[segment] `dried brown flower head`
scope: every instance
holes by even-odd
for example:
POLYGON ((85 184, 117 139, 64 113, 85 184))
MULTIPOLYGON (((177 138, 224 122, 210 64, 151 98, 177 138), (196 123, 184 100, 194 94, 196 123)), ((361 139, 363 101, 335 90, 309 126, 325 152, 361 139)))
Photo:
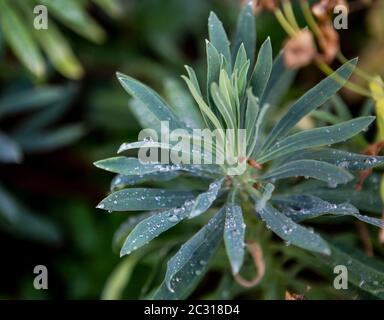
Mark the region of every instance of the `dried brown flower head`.
POLYGON ((342 5, 348 8, 348 3, 344 0, 322 0, 317 3, 315 3, 312 7, 312 12, 313 14, 320 22, 325 21, 331 20, 333 11, 334 8, 339 5, 342 5))
POLYGON ((276 10, 278 7, 277 0, 241 0, 242 4, 244 5, 250 2, 252 3, 253 12, 256 13, 257 13, 263 10, 272 11, 276 10))
POLYGON ((316 54, 316 49, 312 33, 308 29, 303 29, 298 32, 295 36, 289 39, 285 42, 284 49, 284 62, 287 68, 296 69, 308 65, 315 58, 316 54))
POLYGON ((322 23, 319 26, 322 36, 318 39, 320 48, 321 48, 322 52, 318 57, 320 61, 330 64, 335 58, 340 48, 339 34, 337 32, 333 27, 332 22, 322 23))

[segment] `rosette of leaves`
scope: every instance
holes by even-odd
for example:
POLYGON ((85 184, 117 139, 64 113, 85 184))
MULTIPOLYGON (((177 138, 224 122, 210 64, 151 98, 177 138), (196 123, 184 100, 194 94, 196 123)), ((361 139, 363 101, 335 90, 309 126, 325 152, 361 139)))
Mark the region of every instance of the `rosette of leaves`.
MULTIPOLYGON (((50 151, 67 145, 80 138, 84 133, 84 127, 79 124, 69 124, 52 127, 52 125, 63 117, 68 110, 75 91, 74 86, 44 86, 37 88, 27 87, 19 86, 9 88, 3 92, 0 98, 0 123, 2 127, 0 131, 0 165, 5 166, 14 164, 19 165, 23 162, 23 158, 26 153, 36 153, 50 151), (12 121, 15 125, 11 127, 7 124, 12 121), (8 127, 5 132, 4 126, 8 127)), ((59 231, 51 221, 34 213, 17 199, 14 195, 10 193, 2 183, 0 187, 0 228, 8 232, 25 238, 38 240, 53 243, 58 241, 60 237, 59 231)))
POLYGON ((100 43, 104 41, 106 37, 105 30, 87 13, 87 7, 92 3, 96 4, 102 10, 109 15, 113 17, 119 17, 122 11, 119 1, 113 0, 102 0, 82 1, 70 0, 66 1, 44 0, 0 0, 0 34, 18 59, 32 74, 38 78, 44 78, 46 75, 46 66, 42 52, 46 55, 53 67, 64 76, 73 79, 78 79, 82 77, 84 71, 81 64, 73 52, 70 44, 67 38, 56 24, 56 20, 79 35, 95 43, 100 43), (39 9, 39 4, 47 7, 48 28, 38 30, 34 28, 34 20, 36 19, 41 22, 37 14, 42 13, 38 10, 34 11, 35 8, 39 9), (53 16, 55 20, 51 19, 53 16))
MULTIPOLYGON (((119 231, 118 237, 126 237, 121 250, 121 256, 130 254, 182 221, 194 218, 207 212, 216 211, 206 224, 191 238, 185 242, 168 262, 165 277, 160 287, 150 296, 157 299, 185 298, 191 293, 208 269, 209 263, 223 240, 233 274, 238 274, 244 262, 246 227, 243 209, 253 208, 250 213, 263 221, 268 228, 287 243, 309 251, 321 256, 332 256, 331 245, 321 236, 300 223, 323 215, 350 216, 379 227, 384 227, 384 223, 379 219, 360 214, 358 209, 350 203, 348 196, 335 202, 324 200, 320 197, 305 192, 287 193, 286 187, 279 187, 285 182, 300 177, 321 182, 332 191, 354 179, 353 172, 382 165, 384 158, 360 155, 329 147, 346 140, 367 129, 375 117, 365 116, 328 126, 297 132, 294 127, 300 120, 323 104, 339 90, 351 75, 357 60, 349 61, 298 99, 270 130, 266 130, 268 121, 268 110, 281 89, 281 80, 288 75, 279 55, 273 63, 270 39, 266 40, 259 49, 255 64, 255 20, 249 5, 241 11, 232 47, 221 23, 213 12, 209 18, 209 41, 206 41, 207 63, 206 89, 201 88, 193 68, 187 67, 188 77, 183 77, 195 102, 188 97, 171 100, 171 106, 147 86, 119 72, 117 76, 124 89, 133 97, 133 109, 144 127, 159 130, 161 121, 168 121, 171 130, 182 128, 189 132, 193 129, 245 129, 247 134, 246 145, 247 168, 244 173, 237 175, 228 175, 229 164, 179 164, 143 163, 134 157, 119 156, 95 162, 95 166, 118 174, 112 181, 110 195, 100 202, 98 208, 110 211, 146 211, 130 219, 119 231), (181 177, 185 180, 177 190, 169 188, 132 187, 154 181, 164 186, 181 177), (188 179, 195 181, 189 184, 188 179)), ((143 147, 160 149, 190 155, 192 150, 182 148, 177 144, 166 144, 149 137, 142 141, 122 144, 119 153, 143 147)), ((202 154, 217 152, 221 146, 213 143, 202 154)), ((240 154, 234 144, 229 146, 236 156, 240 154)))

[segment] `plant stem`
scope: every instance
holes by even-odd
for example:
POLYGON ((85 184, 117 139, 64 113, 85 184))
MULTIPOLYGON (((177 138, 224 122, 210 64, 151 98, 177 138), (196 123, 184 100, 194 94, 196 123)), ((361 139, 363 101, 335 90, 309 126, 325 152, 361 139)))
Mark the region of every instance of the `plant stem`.
MULTIPOLYGON (((354 92, 366 97, 371 97, 371 93, 368 90, 348 81, 343 86, 354 92)), ((333 69, 326 64, 322 62, 316 60, 316 64, 321 71, 327 75, 331 75, 334 71, 333 69)), ((342 78, 336 75, 334 79, 339 82, 342 82, 342 78)))
POLYGON ((291 2, 288 0, 284 0, 283 3, 283 10, 287 19, 292 27, 299 32, 300 28, 296 20, 292 7, 291 2))
POLYGON ((296 35, 296 31, 295 30, 286 19, 284 15, 280 9, 277 9, 273 11, 276 18, 282 27, 289 36, 293 37, 296 35))
POLYGON ((318 39, 322 39, 323 37, 321 31, 312 15, 309 5, 308 1, 300 1, 300 3, 303 13, 304 17, 310 28, 314 33, 318 39))

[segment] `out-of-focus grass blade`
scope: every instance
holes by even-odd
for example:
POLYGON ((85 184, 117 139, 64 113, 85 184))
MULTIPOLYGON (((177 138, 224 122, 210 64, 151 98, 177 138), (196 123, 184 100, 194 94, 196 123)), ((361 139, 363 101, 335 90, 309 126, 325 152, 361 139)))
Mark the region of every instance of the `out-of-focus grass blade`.
POLYGON ((13 163, 18 163, 21 161, 22 157, 22 153, 20 148, 17 143, 4 134, 0 132, 0 162, 13 163))
POLYGON ((26 26, 23 20, 13 8, 7 0, 0 0, 0 24, 5 38, 14 53, 27 68, 38 78, 43 78, 45 74, 45 67, 43 58, 31 34, 30 29, 34 26, 26 26))
POLYGON ((115 18, 122 16, 123 12, 123 8, 118 0, 91 0, 95 3, 112 17, 115 18))
POLYGON ((84 7, 81 3, 81 1, 69 0, 64 1, 50 0, 40 0, 39 2, 47 6, 49 12, 62 22, 69 28, 88 39, 97 43, 100 43, 104 41, 106 36, 104 31, 91 16, 89 16, 84 7))

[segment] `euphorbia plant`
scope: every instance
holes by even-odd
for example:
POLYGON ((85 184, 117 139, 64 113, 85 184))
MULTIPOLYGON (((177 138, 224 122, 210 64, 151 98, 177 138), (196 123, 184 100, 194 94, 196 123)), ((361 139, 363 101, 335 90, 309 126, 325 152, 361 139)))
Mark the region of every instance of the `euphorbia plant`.
MULTIPOLYGON (((221 23, 213 12, 209 18, 209 39, 206 43, 207 57, 207 69, 206 90, 202 89, 192 68, 187 67, 188 77, 183 77, 196 104, 171 107, 159 95, 143 84, 125 75, 118 73, 118 78, 123 87, 134 99, 133 103, 140 111, 148 127, 158 132, 162 121, 167 121, 171 129, 182 129, 192 134, 192 129, 233 129, 233 135, 225 145, 237 159, 240 164, 247 164, 244 172, 229 174, 232 165, 225 161, 221 164, 159 163, 144 163, 137 158, 120 156, 95 162, 97 167, 119 174, 112 180, 111 193, 97 207, 111 211, 147 211, 135 217, 136 225, 126 238, 121 251, 122 256, 130 254, 183 220, 194 218, 209 211, 216 212, 205 225, 190 239, 181 246, 176 254, 168 261, 165 279, 152 297, 157 298, 185 298, 191 293, 208 268, 209 263, 223 239, 233 275, 238 275, 243 264, 245 252, 246 226, 243 213, 254 215, 263 221, 269 229, 289 244, 326 256, 332 255, 330 246, 321 236, 298 223, 322 215, 353 216, 360 220, 384 228, 384 223, 378 219, 363 215, 346 199, 333 203, 304 191, 288 194, 287 185, 299 177, 321 181, 323 188, 335 190, 339 184, 345 184, 354 179, 353 172, 381 165, 384 161, 383 157, 366 156, 330 148, 334 144, 345 141, 368 127, 375 118, 371 116, 361 117, 333 125, 292 133, 298 122, 333 96, 344 84, 352 73, 357 61, 353 59, 340 67, 335 73, 325 79, 298 99, 271 129, 267 130, 269 103, 272 96, 278 92, 279 81, 285 72, 281 55, 272 63, 272 50, 269 38, 262 44, 254 64, 255 46, 255 20, 250 6, 246 6, 240 15, 232 48, 221 23), (193 178, 194 184, 185 183, 183 190, 137 187, 131 186, 155 180, 167 183, 181 177, 193 178), (239 138, 239 129, 246 129, 246 140, 243 146, 239 138)), ((119 152, 146 147, 184 154, 189 158, 194 151, 177 143, 163 143, 148 137, 133 143, 125 143, 120 147, 119 152)), ((216 142, 207 147, 201 155, 222 152, 224 147, 216 142)))

